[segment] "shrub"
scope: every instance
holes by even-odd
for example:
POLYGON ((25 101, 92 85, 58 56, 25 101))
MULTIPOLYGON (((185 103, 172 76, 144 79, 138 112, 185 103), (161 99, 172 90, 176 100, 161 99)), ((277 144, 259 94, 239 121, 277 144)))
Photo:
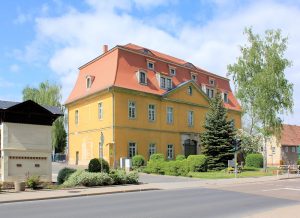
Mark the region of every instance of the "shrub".
POLYGON ((176 156, 176 161, 179 161, 184 160, 187 158, 183 155, 180 154, 176 156))
POLYGON ((113 180, 113 184, 117 184, 115 185, 122 184, 126 184, 127 180, 126 173, 124 170, 111 170, 109 174, 109 175, 112 179, 113 180))
POLYGON ((27 187, 31 188, 32 189, 37 189, 40 183, 40 177, 38 176, 30 176, 32 177, 28 177, 26 180, 26 183, 27 187))
POLYGON ((0 193, 2 190, 2 182, 0 182, 0 193))
POLYGON ((187 158, 189 169, 189 171, 196 172, 206 172, 207 170, 207 157, 204 155, 191 155, 187 158))
POLYGON ((157 154, 152 154, 150 157, 150 161, 164 161, 164 155, 159 153, 155 153, 157 154))
POLYGON ((101 158, 93 158, 95 159, 91 159, 88 166, 88 171, 91 172, 104 172, 108 173, 109 171, 109 166, 108 162, 105 159, 101 158))
POLYGON ((297 160, 297 165, 300 165, 300 159, 297 160))
POLYGON ((176 161, 177 166, 178 170, 177 168, 177 174, 181 176, 186 176, 189 172, 189 167, 187 159, 183 159, 185 160, 176 161))
POLYGON ((177 176, 179 175, 178 172, 178 165, 176 161, 167 161, 169 162, 164 162, 163 166, 163 170, 165 175, 177 176))
POLYGON ((139 177, 138 172, 134 171, 129 172, 126 176, 126 183, 129 184, 136 184, 138 183, 139 177))
POLYGON ((164 174, 164 169, 163 171, 164 163, 166 162, 159 160, 160 161, 156 160, 152 161, 150 160, 147 165, 144 169, 143 171, 146 173, 163 174, 164 174))
POLYGON ((62 184, 67 180, 70 175, 76 171, 76 169, 70 168, 64 167, 66 168, 61 169, 58 174, 57 178, 57 182, 58 184, 62 184))
POLYGON ((141 155, 135 155, 132 159, 132 166, 135 168, 139 168, 145 165, 145 158, 141 155))
POLYGON ((246 167, 250 167, 261 168, 263 167, 263 158, 262 154, 248 154, 246 157, 246 167))

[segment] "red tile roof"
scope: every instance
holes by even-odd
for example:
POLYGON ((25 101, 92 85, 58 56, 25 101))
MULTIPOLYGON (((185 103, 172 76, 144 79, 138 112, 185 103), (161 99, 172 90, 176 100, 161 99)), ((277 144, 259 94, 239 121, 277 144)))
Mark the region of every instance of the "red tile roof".
POLYGON ((241 110, 240 106, 233 94, 230 87, 229 80, 226 78, 216 75, 197 67, 190 63, 185 61, 159 52, 132 44, 128 44, 124 46, 117 46, 104 54, 98 57, 79 68, 80 70, 78 78, 73 90, 65 103, 68 104, 81 98, 95 93, 109 87, 115 86, 149 93, 158 95, 162 95, 167 91, 160 88, 156 75, 158 73, 165 75, 169 75, 169 66, 176 67, 176 76, 171 77, 174 88, 184 82, 191 80, 191 72, 198 74, 196 83, 201 87, 201 85, 205 85, 209 88, 209 79, 212 78, 216 81, 216 87, 223 92, 228 92, 228 96, 229 102, 224 104, 226 108, 236 110, 241 110), (138 84, 136 72, 141 69, 147 73, 147 85, 138 84), (87 89, 85 80, 86 76, 90 76, 95 77, 91 88, 87 89), (155 70, 151 70, 147 69, 147 60, 154 60, 155 70))
POLYGON ((283 129, 281 135, 281 145, 292 146, 299 146, 300 144, 300 126, 292 125, 288 125, 284 124, 283 127, 283 129))

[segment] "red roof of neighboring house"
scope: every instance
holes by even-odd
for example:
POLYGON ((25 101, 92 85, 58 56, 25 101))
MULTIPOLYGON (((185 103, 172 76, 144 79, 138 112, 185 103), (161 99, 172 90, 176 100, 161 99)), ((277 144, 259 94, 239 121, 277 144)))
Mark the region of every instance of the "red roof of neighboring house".
POLYGON ((132 44, 128 44, 124 46, 117 46, 84 65, 79 68, 80 70, 77 81, 66 103, 67 104, 107 88, 115 86, 140 91, 158 95, 162 95, 168 91, 160 88, 156 75, 158 72, 162 75, 169 75, 169 67, 171 66, 176 68, 176 75, 172 77, 173 89, 184 82, 191 80, 191 72, 197 74, 197 79, 196 83, 201 87, 201 85, 205 85, 209 88, 209 79, 214 79, 216 82, 216 86, 220 91, 228 93, 229 102, 224 104, 226 108, 236 110, 241 110, 240 106, 233 94, 228 79, 211 73, 195 66, 188 62, 159 52, 132 44), (143 85, 138 82, 136 72, 143 69, 147 74, 147 85, 143 85), (90 75, 93 80, 91 88, 86 88, 86 77, 90 75), (155 66, 155 70, 151 70, 147 69, 147 60, 153 61, 155 66))
POLYGON ((292 125, 288 125, 284 124, 283 127, 281 135, 281 145, 292 146, 299 146, 300 144, 300 126, 292 125))

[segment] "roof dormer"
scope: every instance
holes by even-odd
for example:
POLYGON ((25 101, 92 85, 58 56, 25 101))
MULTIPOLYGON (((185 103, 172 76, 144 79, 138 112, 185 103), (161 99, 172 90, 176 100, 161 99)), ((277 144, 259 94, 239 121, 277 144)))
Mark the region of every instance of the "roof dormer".
POLYGON ((95 77, 90 75, 87 75, 86 78, 86 87, 87 89, 91 88, 93 82, 95 77))

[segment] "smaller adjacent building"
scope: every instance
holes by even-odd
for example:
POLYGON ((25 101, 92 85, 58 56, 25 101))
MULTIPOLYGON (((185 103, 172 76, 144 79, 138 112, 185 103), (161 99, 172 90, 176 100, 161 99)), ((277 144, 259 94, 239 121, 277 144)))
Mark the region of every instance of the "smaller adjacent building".
POLYGON ((277 137, 272 137, 269 144, 268 145, 268 165, 272 166, 285 165, 297 165, 298 157, 298 152, 300 144, 300 126, 292 125, 288 125, 284 124, 283 127, 280 139, 275 138, 277 137))
POLYGON ((52 152, 51 133, 51 128, 52 124, 59 116, 63 115, 60 109, 56 107, 46 106, 42 106, 30 100, 29 101, 21 102, 0 101, 0 154, 1 160, 0 164, 1 174, 1 181, 6 182, 13 182, 19 180, 25 180, 27 176, 39 175, 42 181, 52 181, 51 152, 52 152))

